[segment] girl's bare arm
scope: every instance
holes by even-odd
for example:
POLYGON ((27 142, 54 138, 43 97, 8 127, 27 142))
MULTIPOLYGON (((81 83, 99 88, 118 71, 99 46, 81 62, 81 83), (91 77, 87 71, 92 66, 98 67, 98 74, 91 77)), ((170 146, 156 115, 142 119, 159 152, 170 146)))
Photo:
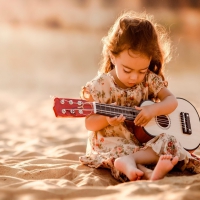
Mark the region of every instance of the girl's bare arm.
POLYGON ((102 129, 108 126, 108 125, 115 126, 119 125, 120 123, 124 122, 125 118, 122 114, 119 116, 111 117, 107 117, 100 115, 94 114, 96 115, 90 115, 90 116, 86 118, 85 123, 86 128, 89 130, 93 131, 97 131, 102 129))
POLYGON ((173 94, 166 88, 162 88, 158 94, 158 98, 160 99, 160 102, 147 106, 141 107, 137 107, 138 110, 141 110, 134 122, 136 125, 141 126, 145 126, 153 117, 161 115, 165 115, 169 114, 175 110, 178 104, 177 100, 173 94))
POLYGON ((158 94, 158 98, 160 99, 160 102, 155 104, 153 104, 155 114, 154 112, 155 117, 156 116, 162 115, 166 115, 169 114, 175 110, 178 105, 178 102, 175 96, 166 88, 162 88, 158 94))
POLYGON ((106 118, 106 116, 99 115, 95 114, 91 115, 85 118, 85 125, 86 129, 93 131, 97 131, 102 129, 108 126, 109 124, 106 118))

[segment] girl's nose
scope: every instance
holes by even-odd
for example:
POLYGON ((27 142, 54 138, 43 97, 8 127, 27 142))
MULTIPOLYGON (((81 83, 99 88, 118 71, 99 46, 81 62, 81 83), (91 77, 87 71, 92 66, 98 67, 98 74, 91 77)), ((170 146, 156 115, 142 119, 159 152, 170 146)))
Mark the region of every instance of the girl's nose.
POLYGON ((136 73, 132 73, 134 74, 131 74, 130 79, 133 80, 137 80, 138 76, 136 73))

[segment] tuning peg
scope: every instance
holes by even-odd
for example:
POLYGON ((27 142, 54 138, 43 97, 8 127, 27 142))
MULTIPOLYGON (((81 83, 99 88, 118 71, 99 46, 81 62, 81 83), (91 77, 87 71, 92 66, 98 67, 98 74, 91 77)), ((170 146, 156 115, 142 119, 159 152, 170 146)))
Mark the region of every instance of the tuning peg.
POLYGON ((66 109, 62 109, 62 114, 66 114, 66 109))
POLYGON ((82 101, 78 101, 77 103, 79 106, 83 104, 83 102, 82 101))
POLYGON ((69 104, 72 105, 73 104, 73 100, 69 100, 69 104))
POLYGON ((64 98, 63 100, 62 98, 60 101, 61 104, 64 104, 65 102, 64 98))

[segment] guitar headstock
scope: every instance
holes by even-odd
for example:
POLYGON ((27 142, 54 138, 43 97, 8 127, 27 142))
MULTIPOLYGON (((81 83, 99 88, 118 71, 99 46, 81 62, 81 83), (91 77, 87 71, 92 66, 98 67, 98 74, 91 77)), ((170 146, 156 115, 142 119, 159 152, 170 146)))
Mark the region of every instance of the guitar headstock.
POLYGON ((92 102, 88 102, 84 100, 78 99, 60 98, 55 98, 54 101, 54 105, 53 109, 56 116, 57 117, 72 117, 70 118, 77 117, 85 117, 93 113, 93 104, 92 102))

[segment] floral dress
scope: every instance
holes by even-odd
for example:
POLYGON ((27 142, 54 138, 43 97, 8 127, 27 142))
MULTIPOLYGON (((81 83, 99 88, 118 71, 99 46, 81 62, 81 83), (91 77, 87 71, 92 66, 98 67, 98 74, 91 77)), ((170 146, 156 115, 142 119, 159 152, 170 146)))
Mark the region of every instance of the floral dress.
MULTIPOLYGON (((81 163, 95 168, 101 167, 110 169, 113 176, 121 182, 128 181, 128 178, 114 167, 114 160, 119 157, 132 154, 140 148, 144 149, 150 146, 155 151, 157 155, 171 154, 174 156, 178 156, 181 164, 179 167, 183 169, 187 168, 188 163, 189 165, 190 171, 200 173, 200 166, 196 170, 195 164, 199 166, 199 161, 191 156, 191 154, 185 150, 173 135, 162 133, 144 144, 140 144, 132 132, 130 132, 125 122, 124 122, 117 126, 108 126, 96 132, 92 131, 88 131, 88 140, 87 144, 86 155, 79 157, 81 163), (192 160, 192 163, 189 161, 192 160)), ((116 102, 116 105, 132 107, 141 103, 141 101, 151 98, 156 98, 158 92, 164 87, 164 83, 160 77, 152 72, 148 71, 142 83, 136 85, 130 88, 125 89, 121 88, 115 83, 114 79, 110 73, 99 74, 91 81, 87 83, 85 87, 82 88, 81 93, 81 98, 87 100, 91 95, 95 102, 109 104, 116 102)))

